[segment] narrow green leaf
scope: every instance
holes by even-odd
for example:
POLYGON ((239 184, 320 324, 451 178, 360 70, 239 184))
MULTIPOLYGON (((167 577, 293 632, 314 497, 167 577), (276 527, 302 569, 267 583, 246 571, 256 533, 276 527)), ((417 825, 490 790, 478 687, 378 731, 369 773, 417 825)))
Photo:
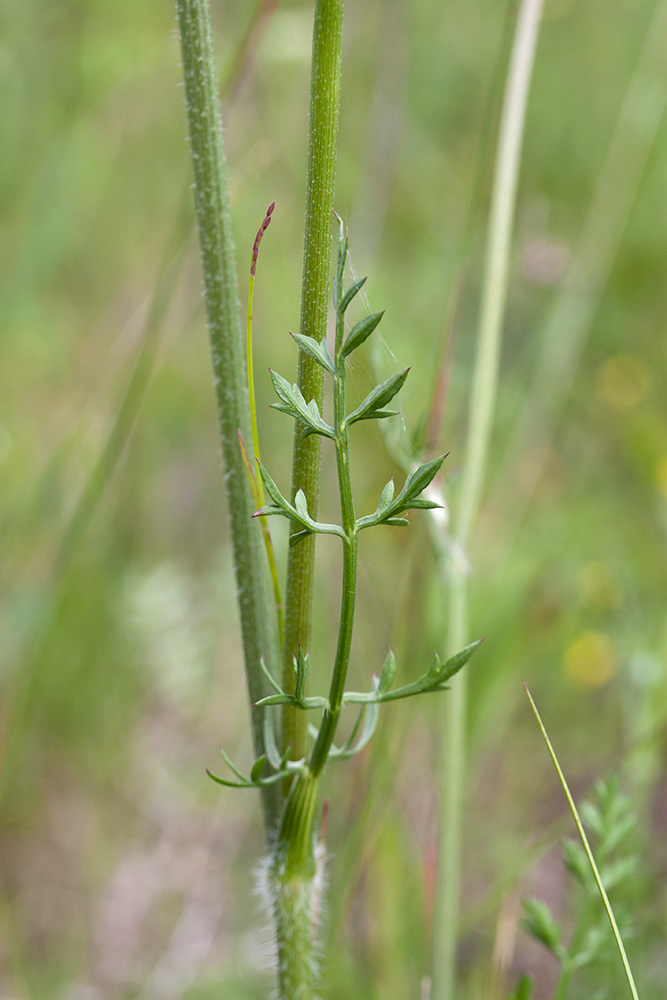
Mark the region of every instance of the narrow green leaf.
POLYGON ((481 638, 468 645, 448 659, 442 666, 438 673, 439 682, 443 682, 449 680, 467 664, 475 651, 481 644, 484 640, 481 638))
POLYGON ((315 399, 307 403, 298 385, 290 383, 276 372, 270 370, 271 377, 278 396, 282 402, 272 405, 273 408, 286 413, 303 423, 309 428, 311 433, 316 433, 334 439, 335 435, 335 430, 321 418, 315 399))
POLYGON ((248 780, 233 763, 222 747, 220 747, 219 752, 224 761, 229 768, 235 775, 238 778, 242 781, 246 782, 248 780))
POLYGON ((307 682, 309 670, 309 654, 304 652, 300 644, 297 649, 297 654, 293 657, 293 661, 295 673, 295 695, 297 699, 301 699, 305 697, 307 688, 307 682))
POLYGON ((343 538, 346 537, 342 528, 338 525, 316 521, 311 518, 308 511, 306 498, 303 490, 299 489, 295 497, 295 508, 296 519, 306 528, 314 533, 325 534, 333 534, 343 538))
POLYGON ((292 694, 282 693, 283 694, 270 695, 261 699, 255 703, 255 707, 265 707, 281 705, 290 705, 297 708, 304 709, 323 709, 328 707, 328 699, 321 696, 306 697, 300 698, 292 694))
POLYGON ((276 392, 280 399, 287 404, 292 404, 293 400, 292 392, 293 387, 288 380, 272 369, 268 369, 276 392))
POLYGON ((409 501, 403 509, 419 509, 423 510, 432 509, 442 509, 443 505, 435 501, 430 500, 424 497, 416 497, 409 501))
POLYGON ((397 498, 397 503, 410 501, 415 498, 430 484, 437 474, 441 467, 446 456, 443 455, 419 466, 411 471, 407 478, 403 489, 397 498))
POLYGON ((523 900, 523 905, 525 912, 525 916, 522 922, 529 933, 547 947, 549 951, 558 956, 561 948, 561 937, 562 931, 560 926, 555 920, 548 905, 539 899, 529 898, 523 900))
POLYGON ((431 509, 440 505, 418 495, 430 484, 438 472, 446 456, 442 455, 413 469, 409 474, 402 489, 394 501, 381 517, 376 519, 375 514, 368 519, 364 518, 359 523, 359 527, 366 527, 376 523, 399 524, 410 523, 402 518, 396 518, 397 515, 406 510, 413 509, 431 509))
POLYGON ((299 489, 295 496, 294 505, 297 512, 304 521, 309 520, 309 516, 305 494, 302 489, 299 489))
POLYGON ((296 532, 291 533, 289 537, 288 543, 289 547, 293 547, 305 538, 314 533, 309 529, 303 529, 303 530, 296 532))
POLYGON ((207 769, 208 775, 216 782, 227 787, 253 787, 253 783, 247 778, 241 772, 233 763, 224 750, 220 746, 219 752, 226 765, 239 780, 235 782, 217 776, 207 769))
POLYGON ((265 505, 250 515, 253 517, 276 516, 282 516, 290 520, 300 522, 290 510, 274 505, 265 505))
POLYGON ((518 983, 516 989, 508 1000, 529 1000, 532 996, 534 988, 534 979, 528 974, 522 976, 518 983))
POLYGON ((358 348, 373 332, 378 325, 384 315, 384 311, 369 315, 354 326, 343 345, 341 352, 344 357, 348 356, 351 352, 358 348))
POLYGON ((604 865, 601 869, 601 878, 608 892, 620 885, 635 876, 639 867, 639 858, 635 855, 630 855, 604 865))
POLYGON ((368 277, 363 277, 356 280, 347 290, 343 296, 337 310, 341 315, 345 313, 346 309, 365 283, 368 277))
MULTIPOLYGON (((626 837, 636 829, 637 825, 637 817, 633 812, 629 812, 627 815, 614 821, 612 827, 606 831, 604 839, 604 847, 606 852, 609 853, 618 847, 626 837)), ((626 799, 623 796, 625 808, 629 807, 626 799)))
POLYGON ((280 491, 277 485, 270 475, 261 461, 257 460, 258 467, 265 487, 270 498, 277 507, 286 512, 291 514, 293 509, 291 505, 280 491))
POLYGON ((387 482, 382 491, 376 513, 380 514, 390 506, 394 496, 395 488, 393 478, 387 482))
POLYGON ((250 775, 250 781, 254 784, 258 784, 260 778, 266 766, 267 762, 266 754, 262 754, 254 763, 250 775))
POLYGON ((377 508, 373 514, 357 519, 356 524, 358 530, 380 523, 384 514, 390 509, 394 495, 394 482, 392 477, 387 483, 382 490, 377 508))
POLYGON ((566 868, 577 880, 582 886, 587 887, 594 880, 584 851, 579 845, 570 839, 565 839, 562 844, 562 852, 566 868))
POLYGON ((274 678, 271 673, 268 669, 266 665, 265 659, 262 657, 260 660, 260 665, 263 673, 270 685, 279 695, 284 693, 282 689, 278 683, 274 678))
POLYGON ((274 506, 268 506, 260 509, 252 516, 262 516, 281 515, 300 524, 307 533, 332 534, 344 538, 346 537, 342 528, 338 525, 313 521, 308 512, 305 495, 302 490, 298 491, 295 498, 295 506, 293 506, 283 497, 275 483, 261 462, 257 461, 262 479, 269 495, 274 502, 274 506))
POLYGON ((381 692, 386 692, 391 688, 396 674, 396 660, 392 650, 390 650, 384 662, 380 675, 378 689, 381 692))
POLYGON ((291 334, 292 337, 301 350, 332 375, 335 375, 335 365, 324 339, 320 344, 313 338, 299 334, 291 334))
POLYGON ((276 771, 280 769, 281 765, 281 756, 278 750, 275 725, 274 713, 270 709, 264 712, 263 732, 265 751, 271 765, 276 771))
POLYGON ((290 705, 295 704, 296 700, 292 694, 281 692, 283 693, 266 696, 254 703, 253 707, 265 707, 288 704, 290 705))
POLYGON ((332 746, 327 759, 332 760, 348 759, 362 751, 369 743, 375 731, 379 717, 379 707, 377 703, 372 702, 362 706, 350 736, 342 748, 332 746), (363 728, 360 727, 363 721, 363 728))
POLYGON ((374 410, 371 412, 355 418, 355 422, 357 421, 373 419, 384 419, 398 415, 400 411, 381 409, 379 410, 374 410))
POLYGON ((334 305, 338 310, 342 294, 343 280, 345 264, 348 252, 348 241, 345 235, 345 227, 342 219, 335 211, 333 213, 338 225, 338 239, 337 270, 333 285, 333 299, 334 305))
POLYGON ((442 664, 436 652, 428 671, 412 683, 391 691, 376 679, 371 692, 346 692, 342 700, 347 703, 368 703, 392 701, 428 692, 437 692, 446 690, 445 682, 463 667, 482 640, 477 640, 442 664))
POLYGON ((393 476, 385 485, 382 489, 378 506, 378 511, 383 510, 390 506, 394 496, 395 488, 393 476))
POLYGON ((228 779, 224 779, 212 772, 207 767, 206 771, 207 775, 215 782, 225 787, 232 788, 242 788, 255 787, 252 783, 247 781, 241 782, 235 782, 228 779))
POLYGON ((579 810, 582 821, 597 838, 601 839, 604 833, 604 823, 601 812, 597 805, 589 800, 586 800, 580 804, 579 810))
POLYGON ((437 681, 443 666, 437 651, 434 651, 432 661, 426 676, 428 678, 432 678, 437 681))
POLYGON ((347 416, 346 421, 348 426, 359 420, 373 418, 400 390, 405 382, 410 369, 409 368, 393 376, 374 388, 354 411, 347 416))

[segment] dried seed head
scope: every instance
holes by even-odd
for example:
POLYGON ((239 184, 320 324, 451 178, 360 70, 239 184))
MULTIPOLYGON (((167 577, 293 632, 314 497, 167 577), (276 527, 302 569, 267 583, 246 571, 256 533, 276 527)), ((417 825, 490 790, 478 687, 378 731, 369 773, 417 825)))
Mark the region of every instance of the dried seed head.
POLYGON ((275 202, 273 202, 267 210, 266 215, 261 226, 256 235, 253 247, 250 273, 253 277, 256 272, 256 267, 259 248, 259 245, 263 236, 271 221, 271 216, 275 206, 275 202))

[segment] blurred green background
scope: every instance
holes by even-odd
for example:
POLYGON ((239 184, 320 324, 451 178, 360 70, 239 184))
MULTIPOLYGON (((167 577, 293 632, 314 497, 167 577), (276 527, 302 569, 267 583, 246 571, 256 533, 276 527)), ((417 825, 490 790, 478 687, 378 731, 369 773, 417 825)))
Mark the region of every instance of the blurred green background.
MULTIPOLYGON (((0 402, 3 783, 0 819, 0 993, 13 1000, 258 999, 269 995, 265 919, 251 889, 263 843, 257 798, 213 787, 203 768, 218 767, 217 745, 246 767, 251 750, 196 241, 174 9, 162 2, 5 0, 0 9, 3 153, 0 159, 2 360, 0 402)), ((521 894, 542 895, 567 926, 570 900, 557 837, 569 830, 564 803, 521 687, 529 681, 577 796, 615 768, 638 813, 643 875, 626 894, 637 932, 628 945, 642 997, 663 997, 667 973, 667 739, 667 201, 666 0, 547 0, 527 120, 490 480, 471 552, 472 634, 488 637, 472 663, 461 998, 497 997, 527 968, 538 976, 537 1000, 549 998, 556 967, 517 927, 521 894)), ((423 425, 445 330, 452 364, 441 439, 453 506, 463 454, 497 110, 514 8, 498 1, 367 0, 346 5, 337 208, 349 226, 352 263, 367 280, 368 307, 386 310, 379 354, 366 353, 351 370, 353 392, 366 393, 375 369, 413 367, 401 401, 408 434, 423 425), (454 336, 446 317, 462 248, 468 251, 454 336)), ((442 701, 432 698, 388 707, 369 753, 331 772, 326 785, 330 803, 327 998, 418 999, 426 971, 434 873, 442 701)), ((301 269, 311 10, 309 2, 213 2, 242 297, 255 233, 271 200, 278 204, 260 254, 255 299, 255 341, 263 459, 284 489, 288 485, 292 424, 273 410, 268 365, 293 376, 301 269)), ((427 534, 416 515, 409 531, 375 531, 363 539, 352 679, 364 687, 392 641, 404 678, 421 673, 433 647, 444 648, 445 595, 436 581, 427 534)), ((313 655, 316 686, 324 684, 336 632, 338 548, 322 544, 313 655)), ((353 445, 359 510, 372 510, 383 482, 399 473, 376 428, 363 426, 353 445)), ((606 998, 626 995, 614 962, 598 981, 606 998)), ((324 495, 334 491, 333 469, 325 450, 324 495)), ((284 564, 285 537, 276 523, 273 534, 284 564)), ((593 997, 593 977, 570 995, 593 997)))

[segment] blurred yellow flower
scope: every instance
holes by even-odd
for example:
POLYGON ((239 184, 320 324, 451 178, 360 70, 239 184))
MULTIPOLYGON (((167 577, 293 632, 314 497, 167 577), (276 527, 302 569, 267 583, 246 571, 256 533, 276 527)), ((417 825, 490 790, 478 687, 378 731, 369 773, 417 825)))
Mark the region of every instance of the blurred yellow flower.
POLYGON ((580 686, 592 688, 600 687, 609 681, 616 669, 618 661, 616 649, 612 640, 605 632, 589 631, 578 636, 565 651, 563 657, 563 670, 570 679, 580 686))

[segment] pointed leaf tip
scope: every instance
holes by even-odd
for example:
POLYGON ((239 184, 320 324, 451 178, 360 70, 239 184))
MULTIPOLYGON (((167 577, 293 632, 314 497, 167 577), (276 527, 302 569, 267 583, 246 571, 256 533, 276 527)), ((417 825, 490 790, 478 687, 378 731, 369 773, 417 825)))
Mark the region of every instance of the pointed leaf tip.
POLYGON ((344 357, 348 355, 364 343, 377 327, 381 320, 384 314, 384 310, 366 317, 354 326, 342 347, 341 352, 344 357))

